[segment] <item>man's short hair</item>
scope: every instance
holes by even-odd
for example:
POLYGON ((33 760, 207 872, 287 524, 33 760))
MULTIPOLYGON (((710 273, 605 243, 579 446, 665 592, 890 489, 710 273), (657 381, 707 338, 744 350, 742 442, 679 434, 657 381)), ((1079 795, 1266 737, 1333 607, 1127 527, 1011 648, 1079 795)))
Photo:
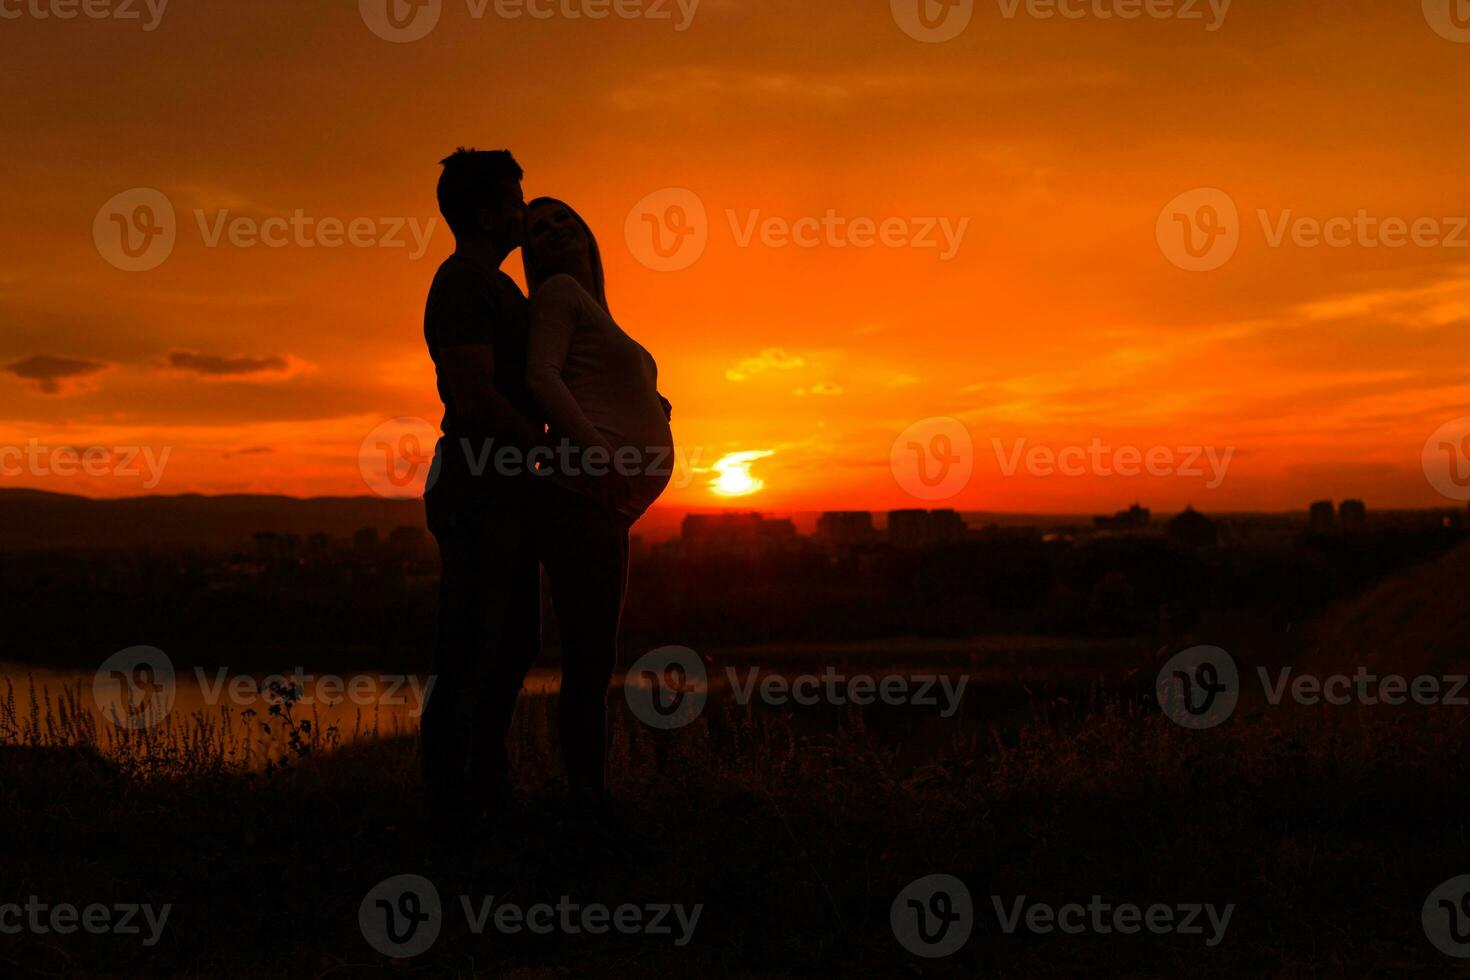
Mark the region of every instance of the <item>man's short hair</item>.
POLYGON ((474 237, 478 230, 478 216, 481 211, 496 204, 495 197, 506 179, 523 179, 523 170, 508 150, 481 150, 459 147, 455 152, 441 161, 442 170, 437 187, 437 196, 440 212, 456 237, 474 237))

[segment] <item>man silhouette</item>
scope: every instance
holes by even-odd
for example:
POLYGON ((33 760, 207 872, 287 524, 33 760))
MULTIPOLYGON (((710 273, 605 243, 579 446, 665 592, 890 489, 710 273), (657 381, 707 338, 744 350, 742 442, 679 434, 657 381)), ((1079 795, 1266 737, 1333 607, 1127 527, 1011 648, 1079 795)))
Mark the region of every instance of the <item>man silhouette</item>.
POLYGON ((441 554, 439 637, 435 667, 437 684, 422 717, 421 739, 426 811, 434 831, 453 833, 467 828, 469 820, 509 798, 506 740, 516 699, 540 640, 539 572, 528 513, 530 472, 525 466, 497 469, 496 453, 508 445, 520 449, 520 460, 545 438, 524 383, 530 305, 518 286, 499 266, 522 242, 525 203, 520 184, 523 172, 509 152, 460 149, 443 161, 437 193, 440 211, 457 239, 454 253, 438 268, 426 302, 425 335, 445 413, 426 500, 427 519, 441 554))

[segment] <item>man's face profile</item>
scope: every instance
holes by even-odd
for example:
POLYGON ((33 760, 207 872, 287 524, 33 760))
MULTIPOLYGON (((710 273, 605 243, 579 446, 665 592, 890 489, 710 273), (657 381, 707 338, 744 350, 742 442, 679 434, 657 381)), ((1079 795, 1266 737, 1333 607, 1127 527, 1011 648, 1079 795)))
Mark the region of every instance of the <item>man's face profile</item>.
POLYGON ((522 245, 524 240, 525 201, 520 179, 507 178, 498 183, 492 205, 481 212, 481 230, 488 238, 507 243, 513 247, 522 245))

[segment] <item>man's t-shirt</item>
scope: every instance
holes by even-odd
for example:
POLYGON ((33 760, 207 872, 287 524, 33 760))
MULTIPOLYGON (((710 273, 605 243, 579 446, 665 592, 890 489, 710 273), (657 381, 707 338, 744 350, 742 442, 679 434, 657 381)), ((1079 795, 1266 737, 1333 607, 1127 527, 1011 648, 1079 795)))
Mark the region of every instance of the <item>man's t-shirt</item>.
POLYGON ((441 425, 444 435, 437 448, 433 483, 425 496, 445 500, 468 499, 498 503, 514 499, 527 475, 502 474, 494 467, 495 452, 504 444, 482 425, 460 415, 455 408, 444 365, 456 356, 455 347, 490 344, 494 350, 495 368, 494 387, 530 420, 539 417, 526 387, 526 365, 530 304, 513 279, 498 270, 492 273, 467 258, 453 254, 441 264, 430 288, 425 311, 425 338, 436 369, 438 392, 445 409, 441 425))

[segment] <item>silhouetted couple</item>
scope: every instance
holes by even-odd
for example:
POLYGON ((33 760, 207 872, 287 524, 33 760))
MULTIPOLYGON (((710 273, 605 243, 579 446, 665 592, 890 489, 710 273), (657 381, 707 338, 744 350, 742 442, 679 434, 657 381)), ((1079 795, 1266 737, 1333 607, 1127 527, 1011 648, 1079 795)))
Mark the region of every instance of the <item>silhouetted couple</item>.
POLYGON ((462 827, 479 813, 496 811, 511 799, 506 743, 516 700, 540 644, 540 565, 546 570, 561 635, 563 661, 558 723, 566 777, 575 798, 605 799, 606 696, 614 666, 627 577, 629 528, 667 486, 672 455, 669 405, 656 390, 656 362, 609 315, 600 251, 588 226, 572 208, 550 197, 524 203, 521 169, 508 151, 459 150, 442 162, 437 202, 457 244, 432 281, 425 312, 425 334, 445 412, 426 500, 429 527, 438 542, 442 563, 437 682, 422 719, 422 761, 428 813, 435 824, 462 827), (499 266, 521 247, 530 300, 499 266))

